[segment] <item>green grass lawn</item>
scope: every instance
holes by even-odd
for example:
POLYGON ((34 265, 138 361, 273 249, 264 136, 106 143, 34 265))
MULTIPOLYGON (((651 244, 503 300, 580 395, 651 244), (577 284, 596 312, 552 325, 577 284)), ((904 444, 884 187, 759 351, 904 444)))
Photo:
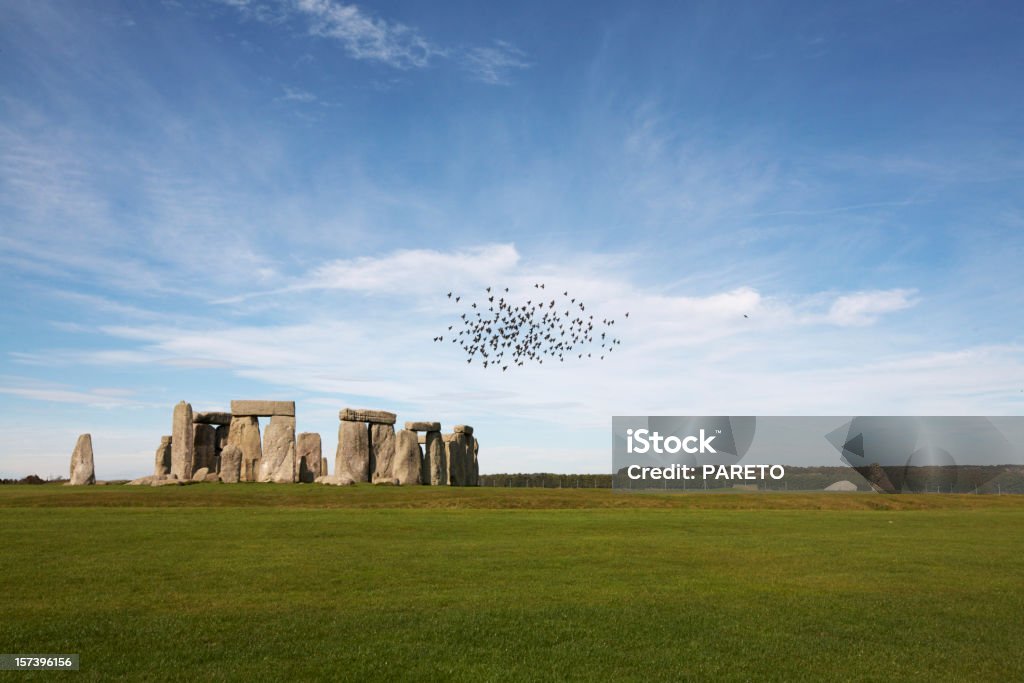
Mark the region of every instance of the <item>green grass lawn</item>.
MULTIPOLYGON (((869 494, 615 494, 608 491, 201 485, 181 488, 0 486, 0 653, 81 653, 83 679, 178 680, 708 680, 1024 680, 1024 496, 884 496, 869 494)), ((41 672, 0 674, 13 680, 69 675, 41 672)))

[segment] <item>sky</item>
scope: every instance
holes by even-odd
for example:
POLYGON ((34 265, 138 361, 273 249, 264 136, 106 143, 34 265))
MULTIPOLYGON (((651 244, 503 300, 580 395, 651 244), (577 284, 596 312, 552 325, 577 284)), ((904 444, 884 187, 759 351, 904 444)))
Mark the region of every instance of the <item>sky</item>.
POLYGON ((399 418, 475 426, 482 472, 609 472, 612 415, 1016 415, 1024 411, 1024 88, 1024 5, 1012 2, 389 2, 349 4, 335 0, 165 0, 161 3, 6 0, 0 4, 0 286, 0 477, 65 474, 78 433, 92 433, 99 479, 147 475, 176 401, 189 400, 196 410, 227 409, 232 398, 296 400, 298 430, 321 432, 326 454, 334 453, 340 407, 391 409, 399 418), (607 358, 511 368, 504 373, 467 363, 455 345, 432 342, 457 316, 444 294, 451 290, 476 299, 491 284, 525 300, 536 282, 573 293, 602 315, 615 316, 621 346, 607 358))

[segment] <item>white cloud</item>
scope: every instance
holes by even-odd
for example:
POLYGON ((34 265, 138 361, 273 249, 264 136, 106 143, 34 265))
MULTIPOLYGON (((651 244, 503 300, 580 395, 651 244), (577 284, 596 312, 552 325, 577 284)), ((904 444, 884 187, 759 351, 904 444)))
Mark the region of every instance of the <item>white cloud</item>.
POLYGON ((508 73, 513 70, 521 70, 533 66, 525 58, 525 53, 511 44, 504 41, 495 41, 494 45, 489 47, 475 47, 467 48, 463 53, 463 66, 475 79, 488 84, 499 85, 508 83, 508 73))
POLYGON ((428 65, 433 56, 442 55, 444 51, 430 43, 415 29, 402 24, 370 16, 354 5, 347 5, 326 0, 297 0, 294 8, 311 19, 310 34, 338 40, 347 52, 355 59, 377 61, 399 69, 422 68, 428 65))
POLYGON ((873 324, 881 315, 898 311, 912 307, 917 303, 915 296, 917 291, 905 289, 893 289, 891 290, 878 290, 858 292, 838 297, 830 308, 827 318, 835 324, 843 326, 860 326, 873 324))
POLYGON ((316 102, 318 99, 316 95, 307 91, 297 88, 286 86, 284 88, 284 95, 277 99, 281 101, 289 102, 308 103, 316 102))

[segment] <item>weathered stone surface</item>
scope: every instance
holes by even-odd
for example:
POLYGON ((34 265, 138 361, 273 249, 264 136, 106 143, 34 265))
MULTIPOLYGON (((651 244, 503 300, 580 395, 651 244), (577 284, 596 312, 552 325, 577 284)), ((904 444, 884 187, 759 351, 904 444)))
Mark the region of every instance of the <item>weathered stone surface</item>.
POLYGON ((237 446, 241 452, 240 481, 255 481, 259 463, 262 458, 262 449, 259 425, 257 417, 234 417, 231 422, 228 442, 237 446))
POLYGON ((189 479, 193 471, 194 457, 194 433, 191 404, 181 400, 174 408, 172 424, 172 450, 171 473, 177 475, 178 479, 189 479))
POLYGON ((466 425, 456 425, 453 429, 453 433, 463 433, 469 435, 473 435, 473 427, 466 425))
POLYGON ((166 486, 179 486, 188 484, 192 481, 186 481, 173 478, 165 478, 161 479, 155 479, 149 485, 153 487, 166 486))
POLYGON ((319 475, 322 476, 328 476, 328 465, 327 458, 322 457, 321 462, 321 467, 319 475))
POLYGON ((370 464, 373 471, 372 480, 375 484, 379 481, 390 481, 394 479, 392 468, 395 454, 395 433, 393 425, 374 423, 369 426, 370 456, 370 464))
POLYGON ((171 448, 171 436, 162 436, 160 444, 156 450, 155 454, 154 475, 160 476, 164 476, 169 474, 171 470, 172 446, 171 448))
POLYGON ((274 401, 252 400, 233 400, 231 403, 231 412, 233 417, 249 416, 256 417, 285 416, 295 417, 295 405, 294 401, 274 401))
POLYGON ((407 421, 404 426, 406 430, 419 431, 423 432, 434 431, 440 432, 441 426, 439 422, 413 421, 407 421))
POLYGON ((448 485, 448 471, 445 445, 438 430, 425 433, 425 463, 427 472, 424 483, 436 486, 448 485))
POLYGON ((199 469, 194 473, 192 477, 192 481, 201 482, 205 481, 209 471, 207 468, 204 467, 199 469))
POLYGON ((270 424, 280 423, 287 424, 291 426, 293 430, 296 428, 296 418, 293 416, 285 416, 275 415, 270 418, 270 424))
POLYGON ((324 475, 316 478, 315 483, 326 485, 347 486, 357 483, 347 476, 343 477, 328 476, 324 475))
POLYGON ((223 482, 228 483, 237 483, 240 477, 243 454, 239 446, 233 443, 229 443, 221 453, 220 462, 220 477, 223 482))
POLYGON ((193 416, 193 422, 196 424, 219 425, 229 425, 232 418, 231 413, 225 412, 196 412, 193 416))
POLYGON ((94 485, 96 481, 94 467, 94 459, 91 438, 91 434, 83 434, 78 437, 71 459, 69 485, 94 485))
POLYGON ((447 472, 448 486, 465 486, 467 481, 466 464, 467 445, 465 433, 444 434, 445 455, 447 462, 447 472))
POLYGON ((127 485, 138 486, 143 485, 150 486, 152 482, 164 478, 159 475, 149 475, 147 476, 141 477, 130 481, 125 484, 127 485))
POLYGON ((399 431, 396 435, 394 448, 395 452, 392 467, 392 478, 397 479, 400 485, 412 485, 420 483, 422 475, 422 465, 421 452, 416 437, 415 431, 406 429, 399 431))
POLYGON ((258 480, 262 482, 291 483, 295 481, 295 437, 294 430, 290 424, 279 422, 269 424, 265 430, 263 456, 260 462, 258 480))
POLYGON ((370 482, 370 464, 369 433, 366 425, 362 422, 342 421, 339 427, 335 464, 334 476, 339 477, 346 476, 357 482, 370 482))
POLYGON ((339 419, 343 421, 365 422, 375 424, 395 425, 398 416, 394 413, 378 410, 345 408, 340 411, 339 415, 339 419))
POLYGON ((205 482, 210 483, 216 483, 220 481, 219 475, 215 472, 209 472, 205 478, 205 482))
POLYGON ((422 445, 426 443, 426 434, 422 432, 418 432, 417 435, 418 443, 422 445))
POLYGON ((469 486, 479 486, 479 464, 478 460, 479 448, 479 441, 474 437, 470 437, 472 443, 468 453, 468 460, 470 469, 469 476, 469 486))
POLYGON ((322 464, 323 460, 321 438, 319 434, 306 432, 298 435, 296 451, 298 474, 297 480, 301 482, 310 483, 314 481, 316 477, 321 475, 322 464))
POLYGON ((374 480, 373 485, 399 486, 399 480, 394 478, 382 478, 374 480))
POLYGON ((215 470, 216 460, 216 429, 207 423, 193 424, 194 437, 193 442, 193 472, 200 469, 215 470))

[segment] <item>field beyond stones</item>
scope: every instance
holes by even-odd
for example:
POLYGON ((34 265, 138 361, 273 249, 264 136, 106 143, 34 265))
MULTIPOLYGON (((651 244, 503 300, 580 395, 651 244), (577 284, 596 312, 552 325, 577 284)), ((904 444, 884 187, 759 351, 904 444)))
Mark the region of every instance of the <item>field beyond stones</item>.
MULTIPOLYGON (((1024 619, 1024 496, 825 494, 626 494, 595 490, 204 484, 184 487, 0 486, 0 653, 79 653, 84 680, 645 680, 1024 680, 1021 628, 1024 619)), ((0 678, 50 678, 54 673, 7 673, 0 678)))

